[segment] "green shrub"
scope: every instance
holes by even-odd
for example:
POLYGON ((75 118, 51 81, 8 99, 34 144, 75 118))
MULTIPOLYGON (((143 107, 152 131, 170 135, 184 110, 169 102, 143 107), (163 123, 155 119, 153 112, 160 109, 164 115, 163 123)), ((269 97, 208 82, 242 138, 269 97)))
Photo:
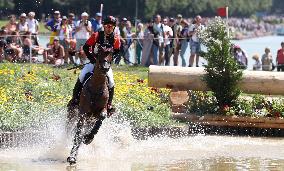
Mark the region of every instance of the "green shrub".
POLYGON ((242 77, 242 71, 240 70, 238 65, 232 55, 231 52, 232 45, 230 36, 228 36, 227 28, 225 23, 220 17, 216 17, 206 28, 202 30, 198 30, 198 35, 202 44, 203 44, 207 47, 207 51, 202 53, 203 57, 209 62, 205 67, 206 75, 205 73, 204 80, 207 85, 212 91, 217 100, 217 104, 219 105, 219 109, 222 111, 225 106, 233 106, 236 104, 236 100, 240 94, 240 90, 238 84, 242 77))

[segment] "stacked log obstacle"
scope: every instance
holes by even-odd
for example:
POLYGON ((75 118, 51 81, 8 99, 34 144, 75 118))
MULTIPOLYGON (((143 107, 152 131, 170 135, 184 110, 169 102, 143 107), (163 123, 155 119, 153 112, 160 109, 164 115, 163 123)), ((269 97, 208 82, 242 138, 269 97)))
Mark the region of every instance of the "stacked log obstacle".
MULTIPOLYGON (((204 68, 194 67, 159 66, 151 65, 149 68, 148 82, 149 86, 159 88, 168 88, 172 89, 170 96, 171 103, 173 112, 178 112, 178 114, 173 115, 173 118, 179 120, 195 125, 194 127, 198 130, 191 130, 190 133, 199 133, 201 128, 206 134, 225 134, 234 135, 277 136, 284 137, 284 120, 280 118, 261 118, 241 117, 233 116, 207 115, 201 117, 193 114, 183 114, 186 110, 185 104, 187 103, 189 96, 188 98, 187 90, 203 91, 210 91, 203 79, 206 72, 204 68)), ((243 73, 243 78, 239 84, 241 90, 245 93, 252 94, 275 95, 284 95, 284 73, 279 72, 259 71, 249 71, 245 70, 243 73)))
MULTIPOLYGON (((163 88, 169 88, 179 90, 187 90, 206 91, 210 90, 206 85, 206 83, 202 80, 204 75, 206 74, 204 68, 200 67, 188 67, 166 66, 157 66, 151 65, 149 68, 149 79, 148 83, 150 87, 163 88)), ((245 93, 252 94, 275 95, 284 95, 284 73, 279 72, 259 71, 249 71, 245 70, 243 73, 243 78, 239 84, 241 90, 245 93)))

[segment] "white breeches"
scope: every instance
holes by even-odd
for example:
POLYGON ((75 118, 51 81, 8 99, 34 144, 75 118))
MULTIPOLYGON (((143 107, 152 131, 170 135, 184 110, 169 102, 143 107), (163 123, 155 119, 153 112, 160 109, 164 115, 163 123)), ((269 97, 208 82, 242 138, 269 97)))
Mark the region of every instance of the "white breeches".
MULTIPOLYGON (((90 72, 93 72, 94 68, 94 64, 89 63, 85 65, 80 74, 79 77, 80 82, 83 83, 84 79, 86 74, 90 72)), ((108 72, 107 71, 107 76, 109 80, 109 88, 110 88, 114 87, 115 83, 114 84, 113 72, 111 68, 110 68, 108 72)))

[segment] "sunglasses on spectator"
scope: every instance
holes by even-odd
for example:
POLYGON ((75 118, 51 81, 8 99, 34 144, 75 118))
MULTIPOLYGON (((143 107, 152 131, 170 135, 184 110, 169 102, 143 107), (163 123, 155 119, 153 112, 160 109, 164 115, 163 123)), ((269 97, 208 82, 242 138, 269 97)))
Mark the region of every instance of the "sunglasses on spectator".
POLYGON ((162 21, 165 23, 167 23, 167 20, 162 21))
POLYGON ((109 28, 113 28, 115 26, 111 24, 107 24, 105 25, 104 26, 104 27, 109 28))

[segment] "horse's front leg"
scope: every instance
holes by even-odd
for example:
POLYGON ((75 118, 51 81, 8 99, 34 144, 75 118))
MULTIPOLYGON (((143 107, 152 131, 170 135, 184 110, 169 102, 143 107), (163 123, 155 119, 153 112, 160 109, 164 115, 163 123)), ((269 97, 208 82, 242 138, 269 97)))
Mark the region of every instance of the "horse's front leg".
POLYGON ((105 116, 100 116, 100 118, 96 120, 95 124, 90 133, 84 136, 83 143, 87 145, 91 143, 93 141, 94 135, 96 135, 98 131, 101 126, 103 121, 105 118, 105 116))
POLYGON ((71 163, 70 164, 70 165, 75 164, 77 159, 75 158, 77 158, 78 150, 82 142, 82 134, 81 136, 82 129, 84 122, 84 117, 82 116, 81 115, 77 124, 76 131, 74 138, 74 143, 70 153, 70 155, 67 159, 67 162, 71 163))
POLYGON ((67 115, 66 128, 65 126, 66 132, 66 133, 68 136, 68 137, 72 135, 73 135, 74 131, 77 126, 76 127, 76 123, 78 119, 78 115, 79 111, 77 110, 73 110, 75 111, 68 112, 67 115))

